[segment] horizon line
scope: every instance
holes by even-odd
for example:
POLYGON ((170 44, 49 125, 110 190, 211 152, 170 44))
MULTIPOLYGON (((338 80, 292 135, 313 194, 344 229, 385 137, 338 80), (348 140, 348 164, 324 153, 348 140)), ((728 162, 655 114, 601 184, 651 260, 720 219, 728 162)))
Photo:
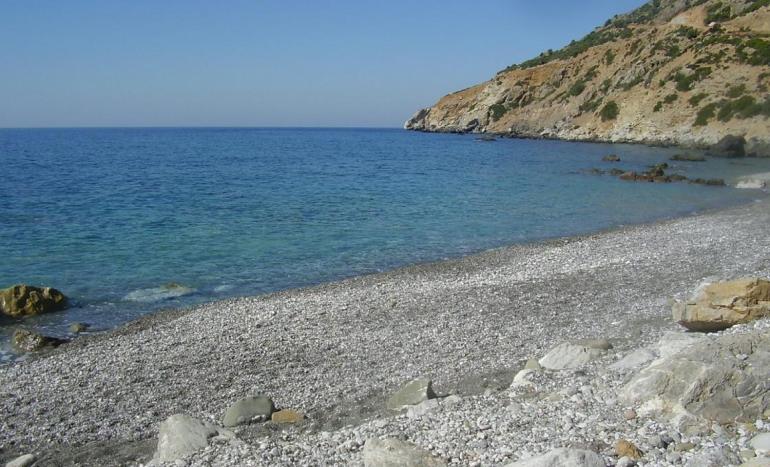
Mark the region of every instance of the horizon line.
POLYGON ((135 126, 129 125, 127 126, 32 126, 26 127, 22 126, 14 127, 0 127, 0 130, 21 130, 54 129, 404 129, 400 126, 301 126, 279 125, 267 126, 235 125, 231 126, 219 125, 165 125, 135 126))

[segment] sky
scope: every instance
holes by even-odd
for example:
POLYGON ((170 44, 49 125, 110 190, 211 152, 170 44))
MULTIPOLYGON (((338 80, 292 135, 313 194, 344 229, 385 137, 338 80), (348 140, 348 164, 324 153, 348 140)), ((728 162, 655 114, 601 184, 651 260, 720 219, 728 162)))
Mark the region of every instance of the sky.
POLYGON ((225 1, 205 0, 0 0, 0 127, 161 126, 256 126, 399 127, 419 108, 429 106, 445 94, 488 80, 499 70, 582 37, 610 17, 642 5, 643 0, 481 0, 477 2, 450 0, 231 0, 225 1))

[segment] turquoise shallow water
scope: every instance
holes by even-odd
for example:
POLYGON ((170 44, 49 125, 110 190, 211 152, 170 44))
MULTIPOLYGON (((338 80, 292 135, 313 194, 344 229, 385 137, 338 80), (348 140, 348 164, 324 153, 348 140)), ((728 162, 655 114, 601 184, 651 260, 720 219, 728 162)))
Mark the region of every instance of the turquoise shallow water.
MULTIPOLYGON (((22 282, 55 286, 74 299, 74 308, 30 322, 52 333, 65 333, 68 322, 85 321, 102 330, 163 307, 183 306, 224 297, 253 294, 322 282, 417 262, 456 256, 507 244, 585 233, 623 224, 644 222, 749 201, 765 195, 759 191, 677 184, 631 183, 585 173, 591 167, 643 170, 647 165, 665 161, 678 150, 637 146, 522 140, 476 141, 472 135, 422 134, 399 130, 351 129, 43 129, 39 130, 0 130, 0 157, 3 169, 0 205, 0 287, 22 282), (599 161, 607 153, 617 153, 624 161, 614 165, 599 161), (189 288, 168 290, 161 286, 174 282, 189 288)), ((710 159, 707 163, 676 163, 674 170, 692 176, 733 178, 746 173, 770 171, 770 161, 710 159)), ((6 342, 10 325, 0 326, 0 338, 6 342)))

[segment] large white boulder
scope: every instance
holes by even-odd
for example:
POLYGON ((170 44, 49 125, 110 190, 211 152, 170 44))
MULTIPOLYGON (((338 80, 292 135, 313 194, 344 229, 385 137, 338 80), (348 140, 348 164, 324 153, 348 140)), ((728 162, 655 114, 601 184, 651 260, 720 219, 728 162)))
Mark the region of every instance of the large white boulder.
POLYGON ((641 412, 658 413, 685 431, 698 431, 714 422, 721 423, 752 422, 762 417, 770 402, 770 332, 756 332, 741 334, 730 334, 717 337, 703 337, 673 353, 663 356, 638 373, 621 389, 620 396, 626 403, 639 406, 641 412))
POLYGON ((599 339, 601 340, 583 340, 563 343, 553 348, 545 355, 538 362, 542 367, 551 370, 575 369, 606 354, 611 347, 608 341, 599 339))
POLYGON ((382 439, 372 438, 366 441, 363 451, 363 458, 365 467, 442 467, 446 466, 445 461, 429 452, 410 443, 393 438, 388 438, 382 439))
POLYGON ((605 467, 607 465, 600 455, 594 452, 585 450, 578 449, 558 448, 540 456, 507 464, 507 467, 605 467))

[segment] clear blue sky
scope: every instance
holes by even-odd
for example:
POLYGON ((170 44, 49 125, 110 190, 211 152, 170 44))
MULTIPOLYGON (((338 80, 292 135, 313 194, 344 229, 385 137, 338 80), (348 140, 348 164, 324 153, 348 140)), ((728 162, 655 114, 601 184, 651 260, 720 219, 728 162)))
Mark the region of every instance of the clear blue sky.
POLYGON ((0 5, 0 127, 89 126, 400 126, 417 108, 428 106, 445 94, 485 80, 505 66, 532 57, 549 48, 555 49, 584 35, 611 16, 637 8, 644 0, 491 0, 475 2, 448 0, 302 0, 90 0, 1 0, 0 5))

